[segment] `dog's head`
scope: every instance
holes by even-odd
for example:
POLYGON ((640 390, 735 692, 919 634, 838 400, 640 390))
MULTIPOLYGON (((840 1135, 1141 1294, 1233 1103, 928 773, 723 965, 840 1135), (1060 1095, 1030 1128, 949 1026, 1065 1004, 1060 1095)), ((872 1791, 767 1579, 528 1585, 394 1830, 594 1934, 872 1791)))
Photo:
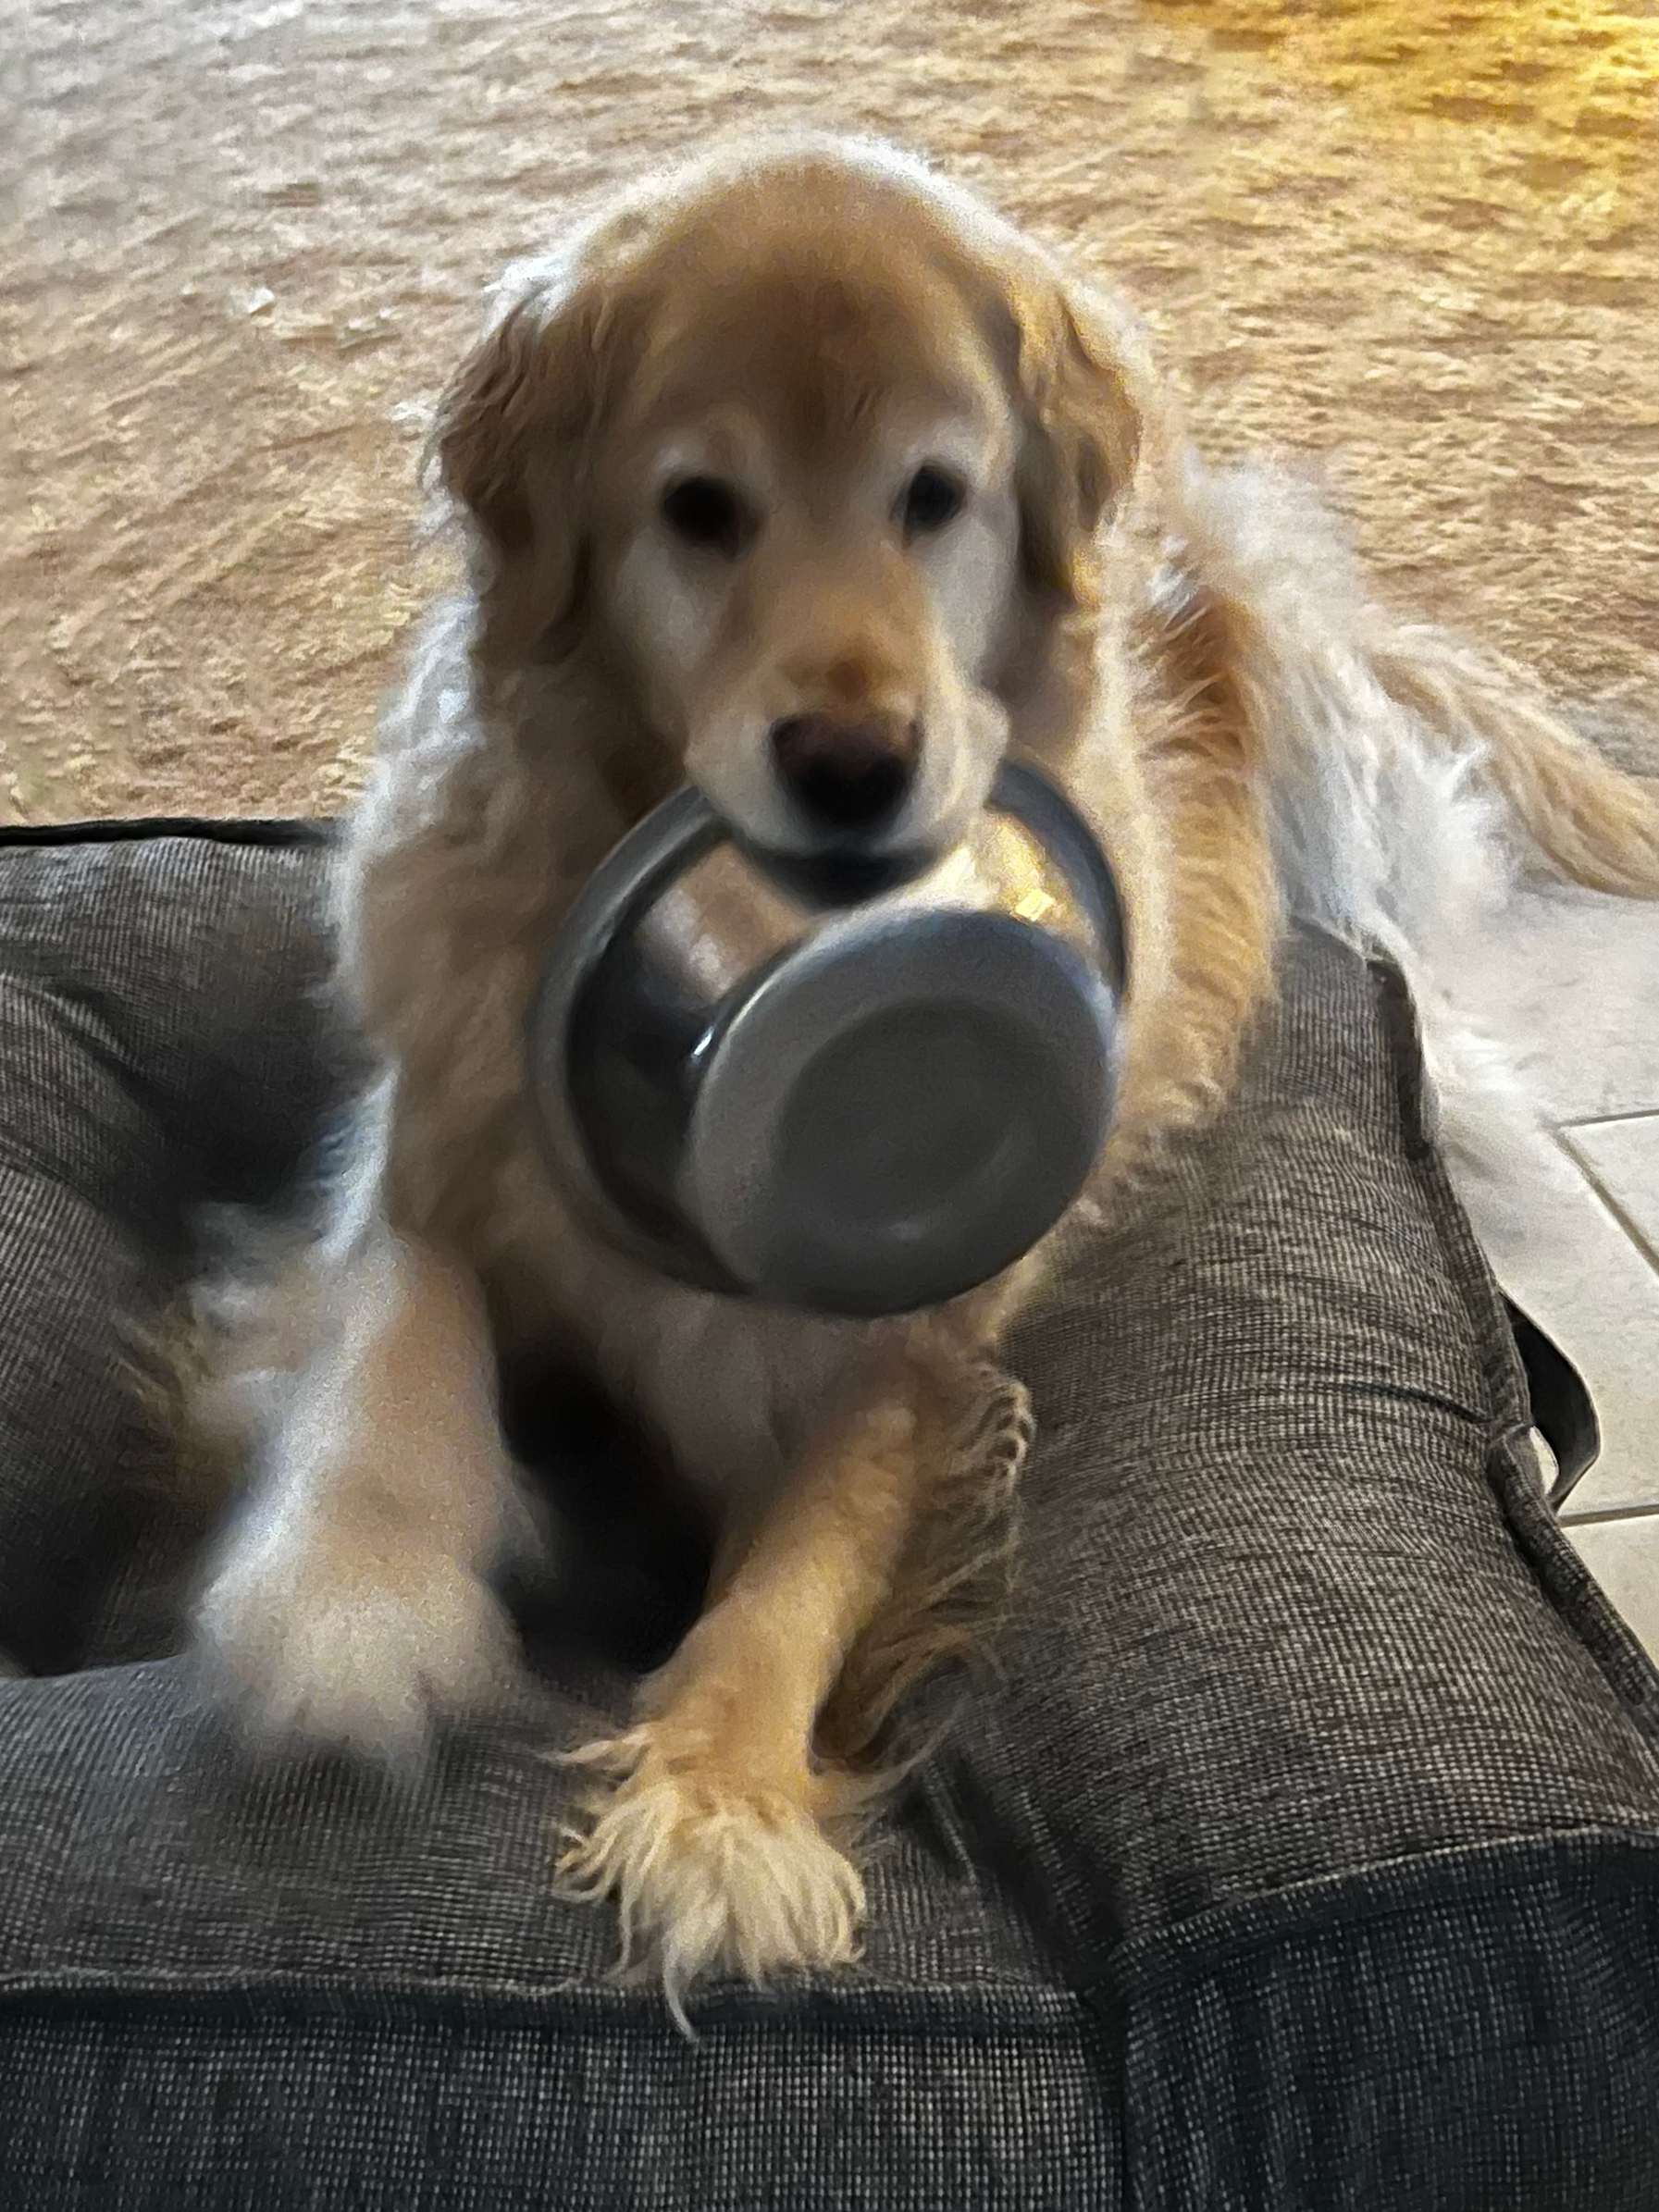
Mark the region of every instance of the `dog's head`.
POLYGON ((1100 527, 1128 493, 1143 441, 1145 382, 1129 332, 1100 304, 1083 301, 1029 242, 905 157, 864 143, 799 138, 684 173, 600 219, 560 258, 508 278, 505 311, 460 373, 441 407, 436 447, 445 485, 474 517, 486 566, 487 650, 510 664, 582 655, 605 669, 666 772, 648 785, 688 776, 751 844, 782 855, 888 859, 942 849, 983 802, 1009 738, 1037 743, 1052 655, 1095 610, 1100 527))

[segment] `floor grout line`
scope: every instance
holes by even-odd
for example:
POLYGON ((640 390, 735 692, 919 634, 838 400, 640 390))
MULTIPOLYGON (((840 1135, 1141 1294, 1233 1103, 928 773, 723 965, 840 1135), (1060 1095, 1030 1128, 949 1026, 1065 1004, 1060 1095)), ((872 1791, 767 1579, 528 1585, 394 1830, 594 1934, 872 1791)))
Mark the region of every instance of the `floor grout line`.
POLYGON ((1605 1185, 1592 1164, 1587 1160, 1572 1143, 1565 1127, 1557 1127, 1554 1132, 1557 1143, 1578 1168, 1593 1192, 1653 1270, 1659 1274, 1659 1253, 1646 1234, 1605 1185))
POLYGON ((1627 1121, 1640 1121, 1659 1119, 1659 1106, 1646 1108, 1633 1108, 1614 1114, 1575 1117, 1555 1126, 1561 1131, 1609 1127, 1627 1121))
POLYGON ((1659 1519, 1659 1500, 1650 1504, 1605 1509, 1577 1514, 1565 1510, 1557 1516, 1564 1530, 1576 1527, 1591 1526, 1640 1519, 1659 1519))

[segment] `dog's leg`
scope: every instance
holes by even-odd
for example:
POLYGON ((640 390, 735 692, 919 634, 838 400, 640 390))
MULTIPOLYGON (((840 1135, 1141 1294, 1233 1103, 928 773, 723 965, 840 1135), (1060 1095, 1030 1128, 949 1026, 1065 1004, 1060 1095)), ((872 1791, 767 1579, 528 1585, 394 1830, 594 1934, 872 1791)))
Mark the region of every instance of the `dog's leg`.
POLYGON ((199 1603, 198 1626, 205 1659, 260 1735, 297 1735, 400 1761, 421 1750, 431 1716, 492 1705, 513 1681, 511 1629, 486 1581, 511 1503, 510 1467, 498 1427, 490 1339, 480 1288, 464 1268, 433 1247, 375 1228, 337 1261, 316 1326, 318 1348, 289 1382, 281 1415, 265 1443, 259 1487, 199 1603))
POLYGON ((704 1970, 734 1971, 756 1983, 774 1969, 830 1965, 853 1959, 864 1897, 859 1873, 820 1825, 836 1808, 836 1776, 813 1765, 812 1725, 853 1642, 883 1601, 915 1514, 924 1509, 936 1433, 930 1378, 897 1367, 806 1451, 745 1543, 722 1546, 711 1603, 671 1661, 641 1685, 635 1727, 563 1757, 602 1779, 558 1865, 565 1894, 616 1897, 623 1927, 623 1979, 660 1974, 680 2023, 683 1990, 704 1970))

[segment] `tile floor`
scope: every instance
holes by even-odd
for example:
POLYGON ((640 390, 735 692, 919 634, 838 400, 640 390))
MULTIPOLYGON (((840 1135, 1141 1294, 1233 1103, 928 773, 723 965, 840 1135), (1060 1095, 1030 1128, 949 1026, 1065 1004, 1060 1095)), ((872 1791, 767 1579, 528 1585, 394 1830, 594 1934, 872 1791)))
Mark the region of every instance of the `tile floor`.
POLYGON ((1659 908, 1556 893, 1522 898, 1503 948, 1481 981, 1481 998, 1519 1049, 1528 1076, 1554 1126, 1553 1139, 1539 1139, 1527 1206, 1490 1210, 1466 1192, 1475 1224, 1504 1288, 1560 1343, 1585 1377, 1602 1425, 1603 1452, 1563 1505, 1562 1520, 1588 1564, 1653 1656, 1659 1660, 1659 908))

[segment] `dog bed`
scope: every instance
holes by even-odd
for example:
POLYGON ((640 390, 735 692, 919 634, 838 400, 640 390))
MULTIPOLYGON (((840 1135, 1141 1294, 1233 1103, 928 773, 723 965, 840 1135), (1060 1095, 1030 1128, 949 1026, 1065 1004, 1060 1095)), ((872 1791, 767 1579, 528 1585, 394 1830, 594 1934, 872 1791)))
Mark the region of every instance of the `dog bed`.
MULTIPOLYGON (((1148 2208, 1651 2207, 1659 2122, 1659 1679, 1555 1526, 1529 1445, 1527 1388, 1502 1302, 1425 1135, 1412 1013, 1397 975, 1312 933, 1294 939, 1240 1106, 1194 1151, 1133 1236, 1081 1235, 1056 1300, 1013 1346, 1042 1425, 1023 1489, 1021 1592, 990 1677, 874 1839, 865 1955, 849 1971, 700 1994, 690 2048, 651 1993, 612 1987, 613 1919, 547 1895, 547 1829, 567 1785, 528 1722, 457 1736, 416 1791, 398 1797, 331 1761, 245 1771, 179 1653, 192 1535, 129 1477, 143 1439, 122 1385, 111 1316, 155 1312, 187 1267, 189 1209, 279 1193, 350 1071, 320 993, 327 824, 110 823, 12 836, 0 846, 0 2202, 10 2207, 526 2207, 1148 2208)), ((620 1712, 627 1666, 592 1654, 551 1688, 620 1712)))

